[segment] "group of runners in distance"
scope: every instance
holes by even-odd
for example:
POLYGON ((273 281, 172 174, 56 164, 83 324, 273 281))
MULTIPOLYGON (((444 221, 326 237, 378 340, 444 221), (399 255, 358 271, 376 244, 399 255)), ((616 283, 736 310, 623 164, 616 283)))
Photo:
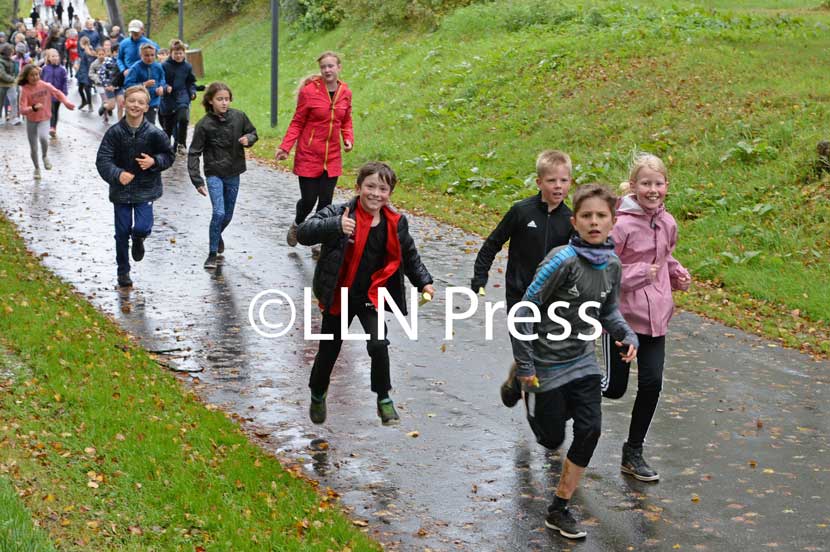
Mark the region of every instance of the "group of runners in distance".
MULTIPOLYGON (((644 460, 644 444, 662 388, 667 328, 673 312, 672 292, 689 288, 690 273, 672 256, 677 240, 677 223, 663 206, 669 184, 666 166, 656 155, 638 155, 618 195, 599 183, 582 185, 573 191, 570 209, 566 204, 573 182, 571 158, 560 150, 541 151, 536 162, 538 193, 513 205, 482 245, 474 264, 471 288, 484 296, 493 259, 509 240, 506 275, 506 308, 517 316, 519 336, 510 336, 514 361, 499 392, 507 408, 523 400, 528 422, 539 444, 557 450, 564 441, 567 419, 573 419, 573 438, 544 524, 567 538, 582 539, 587 533, 567 507, 601 437, 601 397, 621 398, 627 389, 631 361, 638 360, 637 389, 627 440, 622 444, 621 472, 642 481, 657 481, 660 475, 644 460), (579 311, 587 301, 603 327, 604 368, 597 361, 594 342, 577 337, 593 330, 579 311), (563 332, 562 319, 570 325, 570 333, 563 332)), ((429 299, 435 294, 432 277, 421 260, 405 216, 388 204, 398 182, 394 169, 382 162, 369 162, 358 168, 353 199, 332 205, 333 193, 342 170, 342 152, 354 148, 350 90, 340 78, 341 58, 332 51, 317 57, 320 72, 300 82, 296 111, 274 158, 285 161, 295 146, 293 171, 299 178, 300 198, 286 236, 287 244, 311 246, 316 263, 312 288, 322 310, 321 333, 333 334, 334 340, 321 340, 311 369, 309 417, 315 425, 326 422, 330 377, 341 348, 341 317, 347 328, 356 316, 369 336, 366 346, 371 362, 371 390, 377 395, 377 413, 384 426, 400 420, 392 398, 388 340, 379 336, 379 288, 385 288, 405 315, 405 278, 429 299)), ((82 80, 88 76, 101 93, 99 112, 104 120, 117 108, 119 120, 108 128, 97 152, 96 165, 114 203, 117 280, 120 287, 131 287, 130 260, 141 261, 153 226, 153 203, 162 196, 162 173, 186 150, 189 176, 198 193, 210 198, 212 206, 205 269, 215 269, 226 248, 221 234, 231 222, 246 162, 244 150, 258 141, 257 131, 245 113, 230 107, 234 94, 225 82, 210 83, 201 99, 206 113, 195 127, 189 150, 186 146, 190 102, 196 98, 196 82, 180 41, 174 41, 166 54, 144 35, 142 21, 129 23, 130 36, 120 41, 93 40, 89 33, 80 38, 76 75, 83 106, 92 110, 94 100, 82 80), (164 130, 155 127, 157 111, 164 130)), ((65 50, 46 48, 36 53, 10 45, 0 47, 0 95, 9 96, 8 73, 20 84, 19 107, 26 121, 36 179, 40 179, 38 145, 45 170, 52 168, 47 156, 49 131, 55 138, 59 105, 75 108, 66 96, 65 50)), ((16 105, 8 113, 14 122, 16 105)))

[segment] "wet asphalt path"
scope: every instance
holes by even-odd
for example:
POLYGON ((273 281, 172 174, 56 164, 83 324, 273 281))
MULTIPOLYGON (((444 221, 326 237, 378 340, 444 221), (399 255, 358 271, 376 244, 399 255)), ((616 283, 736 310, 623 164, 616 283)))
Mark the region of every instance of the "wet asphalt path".
MULTIPOLYGON (((127 294, 116 290, 112 212, 105 183, 97 176, 93 159, 104 128, 96 114, 62 112, 58 138, 49 153, 55 169, 33 182, 24 127, 0 127, 1 208, 17 225, 34 253, 48 253, 43 262, 152 350, 177 349, 165 357, 171 365, 200 372, 182 376, 209 402, 238 415, 265 448, 301 465, 307 474, 340 493, 344 504, 388 550, 436 550, 513 551, 536 550, 826 550, 830 515, 828 421, 830 366, 690 314, 680 314, 673 323, 663 396, 647 444, 648 457, 664 478, 659 484, 638 483, 619 474, 618 463, 634 393, 604 404, 604 433, 580 491, 572 502, 591 532, 586 541, 574 544, 543 528, 543 517, 558 477, 562 458, 537 446, 519 408, 508 410, 500 404, 497 391, 511 357, 502 314, 496 317, 496 338, 484 340, 484 306, 473 319, 457 322, 453 341, 444 341, 444 287, 467 284, 480 238, 425 219, 410 221, 417 243, 440 292, 435 302, 420 309, 419 341, 410 342, 394 320, 389 322, 394 396, 403 421, 394 429, 380 426, 369 385, 369 360, 362 343, 344 343, 329 395, 329 421, 316 427, 307 420, 307 379, 317 344, 302 337, 302 289, 311 282, 314 267, 309 248, 289 248, 283 239, 298 193, 295 177, 251 163, 242 183, 234 221, 224 234, 227 248, 219 271, 204 271, 210 203, 189 184, 184 157, 165 173, 165 195, 155 206, 156 223, 144 261, 133 266, 134 289, 127 294), (263 339, 248 325, 247 309, 254 295, 266 289, 280 289, 296 302, 298 319, 287 336, 263 339), (315 451, 314 439, 326 439, 329 448, 315 451)), ((501 299, 500 288, 491 288, 487 300, 501 299)))

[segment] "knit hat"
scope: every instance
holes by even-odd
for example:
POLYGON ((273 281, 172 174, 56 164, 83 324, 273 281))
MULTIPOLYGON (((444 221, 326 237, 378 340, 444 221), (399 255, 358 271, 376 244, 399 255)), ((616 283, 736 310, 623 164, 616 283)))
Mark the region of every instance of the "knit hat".
POLYGON ((15 51, 20 54, 27 53, 29 49, 28 48, 27 44, 24 42, 18 42, 15 47, 15 51))

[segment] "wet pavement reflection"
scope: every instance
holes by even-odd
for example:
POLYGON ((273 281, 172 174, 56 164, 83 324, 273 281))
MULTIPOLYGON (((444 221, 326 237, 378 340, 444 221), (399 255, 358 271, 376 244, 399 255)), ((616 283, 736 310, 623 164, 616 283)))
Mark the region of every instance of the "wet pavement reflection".
MULTIPOLYGON (((495 339, 486 341, 483 304, 472 319, 456 322, 453 340, 444 340, 445 287, 467 285, 480 238, 421 217, 410 221, 423 259, 435 278, 438 298, 419 310, 419 341, 409 341, 395 320, 388 318, 394 399, 402 418, 399 427, 381 427, 369 383, 369 359, 361 342, 346 343, 336 366, 329 396, 329 419, 323 427, 309 422, 307 378, 318 344, 303 337, 303 288, 310 285, 315 266, 308 247, 289 248, 283 239, 299 194, 295 178, 252 162, 243 177, 234 221, 224 234, 226 252, 218 270, 205 271, 210 201, 196 193, 189 181, 184 157, 165 173, 165 196, 155 204, 156 223, 143 261, 133 266, 134 290, 116 290, 112 209, 105 184, 95 172, 94 157, 104 128, 95 114, 62 112, 59 134, 49 153, 55 168, 33 182, 24 128, 0 127, 4 184, 0 189, 0 207, 16 223, 34 253, 48 253, 43 262, 135 337, 165 364, 183 371, 180 377, 208 402, 237 415, 254 440, 338 492, 353 518, 369 522, 367 530, 390 550, 604 550, 825 550, 828 533, 828 386, 830 366, 693 315, 681 313, 672 324, 663 396, 647 444, 647 456, 663 477, 659 484, 640 483, 619 474, 619 460, 633 398, 633 386, 622 401, 604 401, 603 436, 574 505, 590 530, 586 541, 572 544, 542 526, 561 466, 561 455, 536 445, 519 406, 510 411, 501 405, 497 391, 511 358, 503 310, 495 314, 495 339), (269 288, 285 292, 297 305, 297 320, 285 337, 266 339, 253 330, 248 321, 248 306, 256 294, 269 288)), ((503 300, 501 288, 490 288, 486 301, 503 300)), ((312 307, 313 330, 319 330, 319 312, 312 307)), ((279 311, 267 310, 276 323, 279 311)))

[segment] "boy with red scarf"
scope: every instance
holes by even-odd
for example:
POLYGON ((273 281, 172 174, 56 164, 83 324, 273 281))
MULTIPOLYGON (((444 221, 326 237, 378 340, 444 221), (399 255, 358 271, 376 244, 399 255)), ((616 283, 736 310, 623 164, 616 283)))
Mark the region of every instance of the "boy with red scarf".
POLYGON ((379 338, 378 319, 384 315, 377 312, 379 288, 384 286, 401 311, 406 314, 404 275, 422 292, 434 294, 431 275, 421 261, 409 231, 406 217, 390 208, 388 202, 397 181, 394 171, 384 163, 370 162, 360 168, 357 178, 357 196, 349 202, 325 207, 299 226, 297 236, 299 243, 306 245, 322 244, 321 254, 313 277, 313 290, 323 312, 321 334, 333 334, 333 340, 321 340, 309 381, 311 391, 310 418, 316 424, 322 424, 326 418, 326 397, 332 370, 341 348, 341 288, 348 288, 346 328, 356 315, 368 336, 367 351, 371 359, 371 390, 377 394, 377 410, 383 425, 398 423, 399 416, 389 395, 391 384, 388 349, 388 340, 379 338))

